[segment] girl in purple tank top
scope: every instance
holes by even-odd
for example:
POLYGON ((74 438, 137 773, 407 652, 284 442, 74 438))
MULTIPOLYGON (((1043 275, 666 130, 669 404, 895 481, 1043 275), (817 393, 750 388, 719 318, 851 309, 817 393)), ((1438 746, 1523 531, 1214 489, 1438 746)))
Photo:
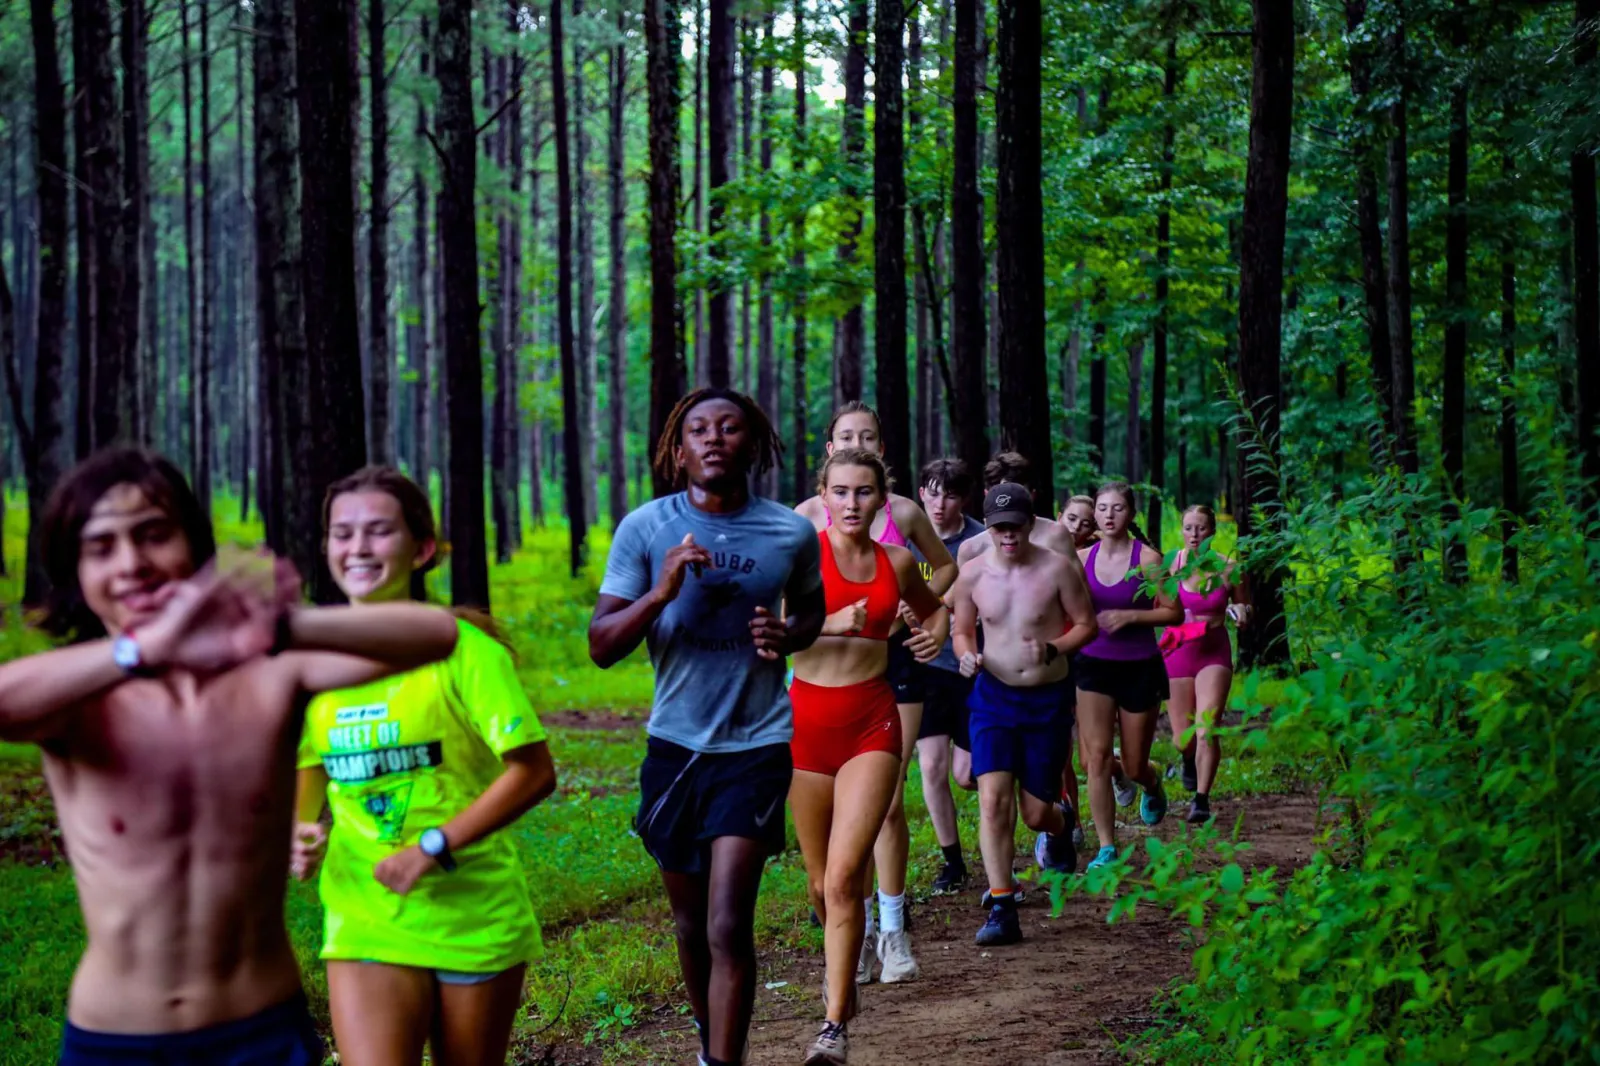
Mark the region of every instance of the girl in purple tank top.
POLYGON ((1182 526, 1183 548, 1171 569, 1178 578, 1178 598, 1184 613, 1184 625, 1169 630, 1163 640, 1171 693, 1168 706, 1174 739, 1183 749, 1183 786, 1196 794, 1187 821, 1197 824, 1210 820, 1209 796, 1221 760, 1220 743, 1209 730, 1228 701, 1233 674, 1233 655, 1227 629, 1228 618, 1247 625, 1251 609, 1242 573, 1236 573, 1234 561, 1209 551, 1207 543, 1216 533, 1216 516, 1209 506, 1195 504, 1183 513, 1182 526), (1193 723, 1195 733, 1185 744, 1182 740, 1193 723))
POLYGON ((1133 536, 1133 493, 1128 485, 1118 482, 1103 485, 1095 499, 1095 515, 1101 539, 1080 553, 1099 625, 1099 635, 1073 661, 1078 691, 1077 713, 1081 748, 1089 780, 1090 804, 1100 849, 1088 868, 1105 865, 1116 860, 1113 785, 1113 739, 1120 734, 1122 767, 1126 775, 1143 787, 1140 815, 1146 825, 1159 824, 1167 808, 1159 770, 1148 762, 1159 706, 1168 694, 1167 678, 1154 627, 1181 622, 1181 611, 1163 593, 1152 594, 1147 587, 1162 578, 1162 555, 1133 536))

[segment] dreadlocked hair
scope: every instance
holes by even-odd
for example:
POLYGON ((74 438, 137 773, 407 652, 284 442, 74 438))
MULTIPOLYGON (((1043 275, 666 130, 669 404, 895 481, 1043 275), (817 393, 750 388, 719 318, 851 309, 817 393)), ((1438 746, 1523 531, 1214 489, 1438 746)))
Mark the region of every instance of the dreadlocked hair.
POLYGON ((701 403, 713 400, 725 400, 740 408, 753 441, 751 470, 759 476, 779 465, 784 448, 780 435, 759 405, 749 396, 728 388, 706 387, 691 391, 677 403, 668 415, 655 451, 652 467, 657 476, 677 489, 685 488, 686 472, 678 462, 675 451, 681 441, 684 425, 690 412, 701 403))

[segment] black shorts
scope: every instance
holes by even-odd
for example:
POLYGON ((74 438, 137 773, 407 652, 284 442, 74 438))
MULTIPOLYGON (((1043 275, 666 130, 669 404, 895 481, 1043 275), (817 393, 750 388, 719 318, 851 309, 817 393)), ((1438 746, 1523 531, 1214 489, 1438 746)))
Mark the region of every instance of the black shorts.
POLYGON ((192 1031, 146 1035, 134 1034, 110 1034, 83 1030, 68 1022, 64 1027, 59 1066, 142 1066, 155 1062, 186 1066, 318 1066, 324 1061, 324 1048, 310 1016, 304 995, 245 1018, 192 1031))
POLYGON ((1159 654, 1149 658, 1134 660, 1110 660, 1079 654, 1073 660, 1073 674, 1078 690, 1111 696, 1123 712, 1142 713, 1158 710, 1161 703, 1169 697, 1168 677, 1163 657, 1159 654))
POLYGON ((634 825, 648 852, 664 872, 699 874, 709 872, 710 843, 718 837, 739 837, 761 841, 768 855, 780 853, 785 845, 785 805, 792 777, 791 750, 787 742, 733 753, 699 753, 651 736, 640 772, 641 801, 634 825))
POLYGON ((888 639, 888 656, 887 677, 894 691, 897 704, 920 704, 925 702, 927 668, 918 662, 905 646, 910 635, 909 630, 903 629, 888 639))
POLYGON ((973 688, 973 679, 962 677, 958 672, 925 666, 923 675, 925 683, 924 710, 918 740, 948 735, 958 748, 971 751, 969 727, 970 712, 967 702, 973 688))

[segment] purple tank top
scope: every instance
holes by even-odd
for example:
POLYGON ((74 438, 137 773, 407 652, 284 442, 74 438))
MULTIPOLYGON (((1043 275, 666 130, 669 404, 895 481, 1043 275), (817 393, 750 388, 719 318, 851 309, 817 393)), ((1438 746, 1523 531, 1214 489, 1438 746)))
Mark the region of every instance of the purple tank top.
MULTIPOLYGON (((1147 610, 1156 606, 1153 597, 1143 589, 1144 577, 1138 570, 1142 545, 1134 541, 1130 574, 1121 581, 1108 585, 1101 583, 1095 572, 1100 541, 1091 546, 1085 568, 1088 586, 1096 613, 1111 610, 1147 610)), ((1095 639, 1082 649, 1081 654, 1098 659, 1128 661, 1150 658, 1160 654, 1154 628, 1148 624, 1123 627, 1115 633, 1100 632, 1095 639)))

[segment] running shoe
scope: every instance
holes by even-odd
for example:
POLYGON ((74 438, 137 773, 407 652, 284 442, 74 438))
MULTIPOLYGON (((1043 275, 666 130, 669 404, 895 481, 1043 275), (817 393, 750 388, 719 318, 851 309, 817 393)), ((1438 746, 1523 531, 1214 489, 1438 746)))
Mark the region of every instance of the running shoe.
POLYGON ((931 889, 933 895, 948 895, 960 893, 964 888, 967 876, 967 871, 964 865, 946 862, 931 889))
POLYGON ((857 985, 864 985, 872 983, 874 966, 877 961, 876 948, 876 937, 870 930, 864 938, 857 969, 857 985))
POLYGON ((1190 824, 1202 824, 1210 820, 1212 816, 1208 799, 1196 798, 1192 803, 1186 821, 1190 824))
MULTIPOLYGON (((1069 833, 1055 835, 1042 832, 1037 838, 1034 851, 1034 859, 1041 869, 1062 873, 1076 873, 1076 852, 1069 833)), ((1067 813, 1063 806, 1063 816, 1067 813)))
POLYGON ((1184 789, 1191 792, 1198 791, 1197 767, 1194 756, 1185 753, 1182 760, 1181 782, 1184 789))
POLYGON ((879 982, 887 984, 908 982, 917 979, 920 971, 912 952, 908 932, 902 931, 880 934, 877 950, 881 963, 879 982))
POLYGON ((996 904, 990 908, 989 917, 976 935, 976 944, 984 947, 1007 945, 1019 942, 1023 939, 1016 907, 996 904))
POLYGON ((1155 788, 1144 792, 1140 804, 1140 818, 1146 824, 1152 826, 1159 824, 1164 818, 1168 809, 1168 801, 1158 774, 1155 788))
POLYGON ((848 1059, 848 1041, 845 1023, 825 1022, 808 1050, 803 1066, 846 1066, 848 1059))
POLYGON ((1128 807, 1133 804, 1137 795, 1137 790, 1134 784, 1124 773, 1118 772, 1113 775, 1112 783, 1116 805, 1120 807, 1128 807))
POLYGON ((1083 850, 1085 843, 1085 835, 1082 823, 1074 822, 1071 832, 1071 838, 1073 846, 1076 850, 1083 850))
MULTIPOLYGON (((1020 905, 1025 902, 1026 896, 1025 890, 1020 882, 1014 882, 1012 889, 1014 903, 1020 905)), ((987 909, 995 904, 990 890, 986 890, 980 901, 980 907, 987 909)))
POLYGON ((1118 858, 1118 853, 1115 846, 1103 846, 1099 850, 1095 858, 1089 861, 1086 867, 1086 871, 1107 866, 1116 862, 1118 858))

